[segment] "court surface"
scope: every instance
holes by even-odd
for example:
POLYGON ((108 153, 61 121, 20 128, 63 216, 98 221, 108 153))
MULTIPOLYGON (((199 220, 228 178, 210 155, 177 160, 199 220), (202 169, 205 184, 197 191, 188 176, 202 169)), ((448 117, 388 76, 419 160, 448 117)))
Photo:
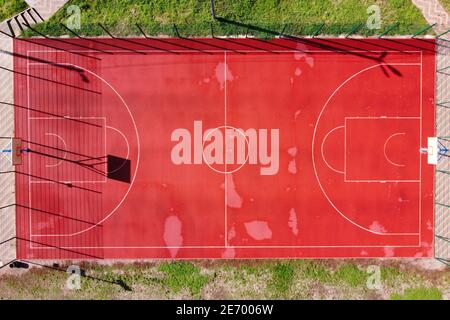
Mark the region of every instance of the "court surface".
POLYGON ((432 257, 434 168, 427 164, 427 155, 418 152, 434 134, 435 45, 433 40, 305 39, 280 39, 269 41, 253 39, 94 39, 33 39, 14 42, 15 136, 22 139, 24 148, 22 164, 16 167, 18 259, 211 258, 432 257))

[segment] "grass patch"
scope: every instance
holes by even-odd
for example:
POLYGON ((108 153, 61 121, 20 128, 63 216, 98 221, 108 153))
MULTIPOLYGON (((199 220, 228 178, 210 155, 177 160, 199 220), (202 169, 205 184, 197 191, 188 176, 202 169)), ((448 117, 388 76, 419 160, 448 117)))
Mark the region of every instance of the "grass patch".
POLYGON ((391 283, 395 281, 404 279, 405 275, 406 276, 404 272, 402 272, 399 268, 391 267, 382 267, 381 270, 381 280, 386 282, 391 283))
POLYGON ((200 267, 195 266, 191 263, 185 262, 173 262, 171 263, 164 263, 159 267, 159 271, 163 272, 165 275, 164 279, 162 279, 161 283, 171 289, 174 293, 178 293, 181 289, 185 288, 189 289, 190 293, 195 297, 199 297, 201 289, 208 283, 209 279, 207 276, 200 274, 200 267))
POLYGON ((294 279, 294 266, 290 263, 281 263, 275 265, 272 270, 272 280, 269 286, 274 289, 276 295, 281 295, 285 296, 288 294, 294 279))
POLYGON ((301 275, 304 278, 320 282, 321 283, 327 283, 332 281, 332 273, 323 263, 319 262, 305 261, 301 261, 303 262, 299 262, 299 266, 301 275))
MULTIPOLYGON (((302 0, 290 1, 268 0, 216 0, 216 12, 218 16, 231 20, 253 25, 271 30, 277 34, 284 29, 286 33, 297 35, 310 35, 323 23, 327 24, 321 33, 331 35, 347 34, 356 25, 361 24, 365 25, 369 18, 368 7, 374 4, 380 6, 381 29, 373 30, 363 27, 357 33, 365 35, 379 34, 388 26, 397 22, 401 24, 390 34, 411 34, 425 26, 426 22, 419 10, 414 6, 410 0, 344 0, 340 1, 332 0, 302 0)), ((141 35, 135 25, 137 22, 150 35, 176 35, 172 24, 176 24, 181 35, 202 36, 210 36, 212 22, 215 35, 241 35, 247 32, 247 28, 227 23, 220 23, 212 19, 210 11, 210 0, 137 0, 133 1, 123 0, 71 0, 48 21, 37 26, 39 32, 49 35, 56 36, 70 34, 59 24, 68 22, 70 15, 66 9, 73 4, 81 9, 81 29, 77 31, 82 35, 95 36, 104 35, 104 31, 99 27, 98 23, 105 25, 115 34, 124 36, 141 35)), ((274 36, 263 32, 250 30, 250 33, 259 36, 274 36)), ((27 31, 24 36, 31 36, 36 35, 31 31, 27 31)))
POLYGON ((0 0, 0 22, 12 17, 16 14, 19 13, 27 8, 28 6, 26 2, 22 0, 0 0))
POLYGON ((439 1, 443 7, 448 11, 446 12, 450 12, 450 0, 439 0, 439 1))
POLYGON ((393 300, 442 300, 442 294, 440 290, 438 288, 434 287, 429 288, 425 287, 419 287, 415 288, 409 288, 404 291, 403 294, 397 293, 392 293, 390 297, 392 301, 393 300))
POLYGON ((228 266, 225 268, 232 272, 233 276, 234 279, 239 281, 243 284, 247 284, 249 280, 249 276, 255 277, 258 278, 262 276, 266 272, 271 268, 267 265, 263 263, 259 265, 240 264, 242 265, 236 266, 228 266))
POLYGON ((364 271, 360 270, 357 265, 351 265, 347 264, 342 266, 334 273, 334 277, 336 281, 341 281, 347 284, 352 287, 360 287, 365 285, 369 274, 364 271))
MULTIPOLYGON (((66 267, 61 267, 63 271, 57 271, 45 268, 38 269, 32 268, 26 272, 14 270, 0 277, 0 300, 5 299, 172 299, 176 297, 197 299, 202 297, 236 299, 334 299, 339 298, 378 299, 384 297, 371 290, 366 290, 366 279, 371 275, 355 261, 304 260, 266 261, 215 264, 211 265, 197 262, 145 263, 105 265, 90 263, 82 266, 88 277, 81 277, 81 290, 70 290, 65 286, 69 275, 64 271, 66 267), (208 284, 207 291, 202 289, 208 284)), ((449 272, 438 272, 430 271, 424 274, 412 270, 401 270, 402 266, 388 265, 384 266, 380 263, 383 291, 393 293, 388 297, 392 299, 441 299, 449 286, 449 272), (410 289, 403 290, 404 286, 410 289)))

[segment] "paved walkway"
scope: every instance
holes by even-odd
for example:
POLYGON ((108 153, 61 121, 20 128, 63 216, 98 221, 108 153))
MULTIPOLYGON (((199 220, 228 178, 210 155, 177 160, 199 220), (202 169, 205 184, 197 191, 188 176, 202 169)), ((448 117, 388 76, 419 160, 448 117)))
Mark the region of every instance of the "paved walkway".
MULTIPOLYGON (((411 0, 421 11, 425 18, 429 24, 437 24, 434 29, 437 34, 445 33, 450 27, 450 17, 447 11, 443 7, 438 0, 411 0)), ((448 34, 443 37, 449 39, 450 39, 450 34, 448 34)))
MULTIPOLYGON (((450 172, 450 158, 443 157, 436 167, 435 186, 435 234, 440 237, 435 237, 435 257, 439 259, 445 260, 450 264, 450 242, 444 238, 450 239, 450 209, 445 206, 450 204, 450 188, 448 172, 450 172)), ((450 38, 450 33, 448 33, 437 40, 437 52, 436 63, 437 67, 436 82, 436 133, 438 137, 450 137, 450 111, 449 107, 450 95, 450 75, 447 70, 450 66, 450 49, 448 45, 450 38)), ((441 34, 450 29, 450 17, 448 13, 437 0, 412 0, 415 5, 420 9, 429 24, 437 24, 434 29, 437 34, 441 34)))
MULTIPOLYGON (((15 176, 13 172, 15 170, 10 161, 10 154, 4 153, 0 153, 0 160, 0 177, 0 209, 0 238, 0 265, 16 258, 16 246, 14 240, 6 241, 16 236, 15 221, 15 206, 9 206, 15 203, 15 176)), ((13 103, 13 73, 0 68, 0 137, 5 137, 0 139, 0 149, 11 149, 11 139, 7 138, 14 136, 14 115, 13 108, 5 103, 13 103)), ((12 50, 13 42, 11 38, 1 35, 0 38, 0 66, 10 69, 13 69, 13 59, 11 54, 12 50)))
MULTIPOLYGON (((14 239, 16 235, 15 224, 15 182, 14 167, 11 163, 10 154, 6 153, 0 153, 0 266, 16 258, 16 242, 14 239)), ((13 70, 13 42, 12 38, 0 33, 0 76, 0 150, 11 149, 11 139, 14 135, 14 109, 11 105, 14 101, 13 88, 14 86, 13 73, 6 69, 13 70)), ((40 18, 33 11, 28 9, 17 15, 15 19, 8 25, 6 21, 0 23, 0 30, 11 35, 11 31, 17 36, 26 23, 34 24, 43 20, 39 19, 47 20, 69 0, 26 0, 30 7, 35 9, 39 13, 40 18)))
POLYGON ((25 0, 28 4, 31 7, 35 8, 41 15, 44 20, 46 20, 56 13, 64 4, 68 2, 68 0, 25 0))

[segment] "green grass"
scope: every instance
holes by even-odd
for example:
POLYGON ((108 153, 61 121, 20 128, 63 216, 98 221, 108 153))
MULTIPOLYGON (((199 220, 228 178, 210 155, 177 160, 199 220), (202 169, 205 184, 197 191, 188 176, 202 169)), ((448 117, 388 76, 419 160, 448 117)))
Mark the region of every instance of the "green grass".
MULTIPOLYGON (((277 33, 284 29, 286 33, 297 35, 310 35, 323 23, 327 24, 322 33, 330 35, 346 34, 357 24, 366 24, 368 17, 367 8, 375 3, 381 7, 382 30, 370 30, 363 28, 358 32, 367 35, 378 34, 388 26, 400 22, 399 27, 392 31, 391 34, 411 34, 427 24, 425 20, 418 9, 408 0, 295 0, 216 0, 216 11, 218 16, 231 20, 253 25, 267 29, 277 33)), ((42 33, 55 36, 69 34, 59 23, 66 23, 69 16, 67 12, 68 6, 75 5, 81 9, 81 30, 77 30, 81 35, 98 36, 105 34, 97 23, 105 25, 116 35, 130 36, 140 34, 135 24, 140 24, 148 35, 175 35, 173 24, 177 25, 181 35, 210 36, 212 19, 210 11, 210 0, 99 0, 95 1, 85 0, 71 0, 53 17, 47 22, 36 27, 42 33)), ((215 35, 241 35, 247 32, 247 28, 227 23, 220 23, 216 21, 213 25, 215 35)), ((260 36, 269 36, 266 32, 255 31, 251 29, 248 33, 260 36)), ((27 31, 24 36, 31 36, 36 35, 31 31, 27 31)))
POLYGON ((439 0, 439 1, 443 7, 448 11, 446 12, 450 12, 450 0, 439 0))
POLYGON ((158 269, 165 274, 164 279, 160 282, 176 293, 180 292, 180 290, 184 288, 189 289, 190 293, 195 297, 198 297, 202 288, 208 283, 209 279, 207 276, 200 274, 200 267, 195 266, 191 263, 185 262, 174 262, 162 264, 158 269))
POLYGON ((27 5, 25 1, 21 0, 0 0, 0 22, 1 22, 9 18, 10 18, 16 14, 19 13, 27 8, 27 5))
POLYGON ((377 263, 381 269, 381 291, 367 289, 366 282, 370 274, 366 272, 368 264, 350 260, 341 261, 329 260, 300 260, 278 261, 263 260, 265 261, 228 261, 211 263, 197 262, 180 262, 116 264, 112 265, 84 264, 82 268, 88 277, 81 278, 81 290, 67 290, 66 283, 68 275, 65 271, 66 267, 61 267, 61 271, 46 269, 32 269, 22 274, 14 275, 17 271, 12 270, 10 275, 1 275, 0 280, 0 299, 196 299, 200 298, 217 299, 378 299, 386 298, 397 299, 442 299, 450 283, 450 273, 446 271, 417 271, 404 264, 391 264, 385 265, 381 262, 377 263))
POLYGON ((336 281, 341 281, 352 287, 360 287, 365 285, 369 274, 364 271, 360 270, 357 265, 350 265, 346 264, 339 267, 339 269, 335 272, 334 277, 336 281))
POLYGON ((304 278, 309 279, 320 282, 321 283, 327 283, 332 281, 332 273, 330 269, 320 262, 319 262, 303 261, 305 262, 300 262, 300 266, 301 276, 304 278))
POLYGON ((290 263, 281 263, 275 265, 272 270, 272 280, 270 286, 275 290, 275 296, 281 295, 282 296, 287 296, 288 294, 294 279, 294 266, 290 263))
POLYGON ((429 288, 425 287, 418 287, 416 288, 409 288, 405 290, 404 290, 403 294, 398 293, 394 293, 390 295, 391 300, 441 300, 442 298, 442 294, 440 290, 438 288, 434 287, 429 288))

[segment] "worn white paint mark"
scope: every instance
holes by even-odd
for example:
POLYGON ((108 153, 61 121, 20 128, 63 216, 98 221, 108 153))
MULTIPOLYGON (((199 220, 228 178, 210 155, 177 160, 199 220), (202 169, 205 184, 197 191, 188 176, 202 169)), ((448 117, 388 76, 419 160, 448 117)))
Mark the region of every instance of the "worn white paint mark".
POLYGON ((294 159, 290 161, 288 167, 288 172, 291 174, 296 174, 297 172, 296 160, 294 159))
POLYGON ((233 208, 241 208, 242 206, 243 201, 242 197, 238 194, 234 181, 233 176, 232 174, 227 174, 225 175, 226 183, 222 184, 220 188, 224 189, 226 184, 226 202, 228 207, 233 208))
POLYGON ((292 157, 296 157, 298 150, 296 147, 292 147, 290 148, 289 148, 287 152, 288 152, 288 154, 292 157))
POLYGON ((292 232, 295 236, 297 236, 299 231, 298 228, 298 220, 296 212, 294 208, 291 208, 289 213, 289 217, 288 224, 289 228, 291 228, 292 232))
POLYGON ((259 241, 262 240, 271 239, 272 237, 272 232, 267 222, 263 221, 256 220, 250 222, 244 223, 247 233, 254 239, 259 241))
POLYGON ((165 243, 169 250, 172 258, 174 258, 176 255, 183 242, 182 231, 182 224, 180 220, 177 216, 170 216, 166 218, 164 228, 164 234, 163 236, 165 243))
POLYGON ((384 251, 385 257, 392 257, 396 254, 395 253, 394 251, 396 250, 392 247, 384 247, 384 251))
POLYGON ((220 62, 216 67, 215 72, 216 80, 219 82, 221 90, 223 90, 225 86, 225 81, 226 81, 230 82, 234 80, 234 77, 229 68, 228 63, 226 66, 224 62, 220 62), (225 68, 226 70, 226 76, 225 73, 225 68))
POLYGON ((369 226, 369 230, 379 233, 386 233, 387 231, 385 227, 381 225, 378 221, 375 221, 369 226))

